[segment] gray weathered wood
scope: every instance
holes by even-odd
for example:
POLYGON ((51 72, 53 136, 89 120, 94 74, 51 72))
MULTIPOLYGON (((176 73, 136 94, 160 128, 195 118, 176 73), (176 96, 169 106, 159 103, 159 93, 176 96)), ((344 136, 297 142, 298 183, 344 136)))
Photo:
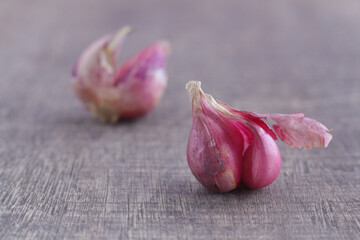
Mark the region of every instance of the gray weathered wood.
POLYGON ((360 107, 360 1, 322 1, 318 0, 274 1, 165 1, 127 1, 105 0, 50 1, 0 0, 0 238, 5 239, 271 239, 360 239, 360 233, 360 107), (261 112, 290 112, 301 111, 335 129, 334 138, 328 149, 301 150, 288 148, 279 143, 283 158, 283 165, 279 178, 270 186, 258 191, 240 190, 226 194, 215 194, 204 189, 191 174, 186 161, 186 143, 191 124, 190 104, 183 85, 189 80, 201 80, 205 91, 237 108, 261 112), (98 37, 126 24, 131 25, 136 29, 125 45, 124 56, 128 56, 147 44, 160 38, 167 38, 173 45, 169 66, 169 85, 165 95, 157 109, 144 118, 131 123, 124 122, 114 126, 102 125, 86 112, 72 94, 69 84, 70 73, 73 63, 85 46, 98 37))

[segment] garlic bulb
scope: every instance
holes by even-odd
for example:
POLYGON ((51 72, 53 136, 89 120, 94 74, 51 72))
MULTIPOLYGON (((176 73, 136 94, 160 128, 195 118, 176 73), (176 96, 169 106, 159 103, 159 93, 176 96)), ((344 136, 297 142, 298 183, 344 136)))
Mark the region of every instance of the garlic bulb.
POLYGON ((216 100, 210 95, 203 92, 201 88, 201 83, 197 81, 190 81, 186 86, 191 100, 193 120, 187 148, 187 158, 190 169, 198 181, 209 190, 221 192, 226 192, 236 189, 241 183, 250 188, 256 189, 268 186, 277 178, 281 167, 281 155, 275 140, 279 137, 283 142, 292 147, 305 147, 309 149, 313 147, 327 147, 332 138, 330 131, 321 123, 309 118, 305 118, 303 113, 287 114, 258 114, 250 112, 236 110, 221 102, 216 100), (270 119, 277 123, 272 125, 273 130, 263 121, 270 119))
POLYGON ((169 53, 169 44, 165 41, 159 41, 150 45, 132 57, 127 60, 119 67, 117 67, 116 58, 119 53, 125 38, 131 30, 130 27, 124 27, 116 33, 107 35, 94 42, 81 55, 74 67, 72 85, 76 95, 95 116, 102 122, 113 123, 121 119, 133 119, 144 115, 150 111, 157 105, 163 94, 167 84, 166 63, 166 59, 169 53))

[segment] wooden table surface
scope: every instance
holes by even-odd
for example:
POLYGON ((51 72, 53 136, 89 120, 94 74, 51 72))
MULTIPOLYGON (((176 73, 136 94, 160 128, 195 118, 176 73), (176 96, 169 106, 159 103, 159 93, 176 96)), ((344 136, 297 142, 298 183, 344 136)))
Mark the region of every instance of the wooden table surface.
POLYGON ((2 0, 0 4, 0 239, 360 239, 360 1, 332 1, 302 0, 290 1, 214 1, 156 1, 78 0, 74 1, 18 0, 2 0), (186 146, 191 124, 190 103, 184 87, 188 80, 201 80, 205 91, 236 108, 262 113, 280 112, 285 113, 301 111, 334 129, 334 138, 327 149, 292 149, 279 142, 283 162, 280 175, 272 185, 260 190, 238 190, 225 194, 212 193, 203 188, 191 174, 186 162, 186 146), (120 123, 116 125, 102 125, 86 111, 72 93, 69 82, 72 65, 85 46, 100 36, 126 25, 131 24, 135 30, 126 43, 122 59, 157 39, 168 39, 172 44, 172 54, 168 65, 169 84, 163 99, 156 110, 138 121, 120 123))

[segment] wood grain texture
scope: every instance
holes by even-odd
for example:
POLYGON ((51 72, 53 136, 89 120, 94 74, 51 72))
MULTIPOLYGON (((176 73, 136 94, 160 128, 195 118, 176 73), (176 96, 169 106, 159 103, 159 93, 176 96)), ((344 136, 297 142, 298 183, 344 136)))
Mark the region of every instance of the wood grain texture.
POLYGON ((309 0, 283 1, 191 1, 127 1, 105 0, 49 1, 1 0, 0 7, 0 239, 360 239, 360 225, 360 4, 358 0, 332 1, 309 0), (201 80, 205 91, 212 93, 215 97, 237 108, 261 113, 301 111, 335 129, 334 138, 328 149, 301 150, 288 148, 279 142, 283 160, 282 170, 278 178, 271 186, 256 191, 239 190, 226 194, 215 194, 204 189, 191 174, 186 161, 186 146, 191 124, 190 104, 184 86, 188 80, 201 80), (169 64, 169 86, 158 108, 147 116, 135 122, 123 122, 113 126, 102 125, 86 112, 71 92, 69 81, 72 65, 85 46, 93 40, 126 24, 131 25, 136 29, 125 45, 124 56, 128 56, 147 44, 164 37, 172 43, 172 53, 169 64))

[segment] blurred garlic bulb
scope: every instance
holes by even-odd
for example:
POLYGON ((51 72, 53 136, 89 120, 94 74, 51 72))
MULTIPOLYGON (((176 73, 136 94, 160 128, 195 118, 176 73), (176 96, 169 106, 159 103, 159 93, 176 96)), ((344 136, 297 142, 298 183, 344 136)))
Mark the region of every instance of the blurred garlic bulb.
POLYGON ((144 115, 150 111, 157 105, 163 94, 167 84, 166 63, 166 59, 169 53, 169 44, 165 41, 159 41, 152 44, 147 47, 127 60, 119 67, 117 67, 116 58, 119 53, 125 38, 131 30, 130 27, 124 27, 114 34, 107 35, 99 39, 92 44, 85 50, 77 61, 74 68, 72 85, 76 95, 85 105, 100 121, 108 123, 113 123, 121 119, 133 119, 144 115))

